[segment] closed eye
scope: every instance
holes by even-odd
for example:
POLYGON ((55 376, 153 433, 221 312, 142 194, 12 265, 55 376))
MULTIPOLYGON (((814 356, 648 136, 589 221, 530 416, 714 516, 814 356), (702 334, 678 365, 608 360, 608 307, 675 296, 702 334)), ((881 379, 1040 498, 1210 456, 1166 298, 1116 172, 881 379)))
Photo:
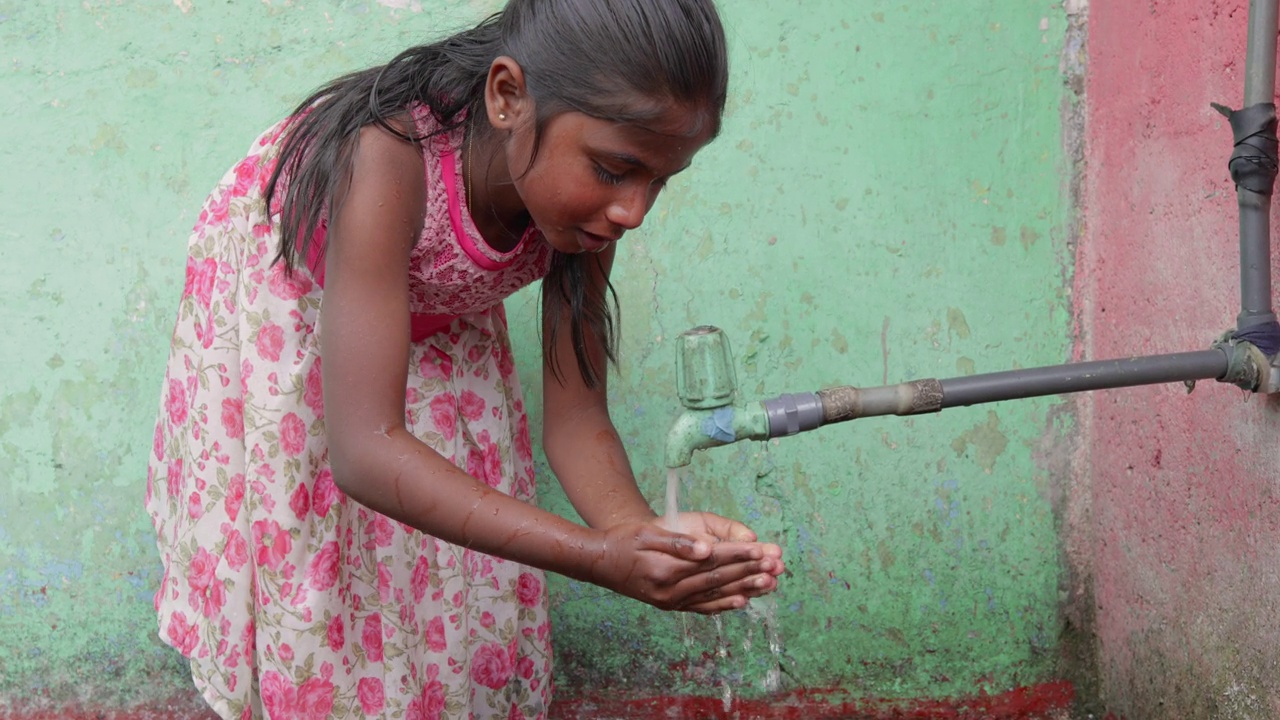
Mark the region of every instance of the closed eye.
POLYGON ((597 176, 603 183, 614 186, 620 185, 624 181, 624 176, 610 172, 599 163, 593 163, 597 176))

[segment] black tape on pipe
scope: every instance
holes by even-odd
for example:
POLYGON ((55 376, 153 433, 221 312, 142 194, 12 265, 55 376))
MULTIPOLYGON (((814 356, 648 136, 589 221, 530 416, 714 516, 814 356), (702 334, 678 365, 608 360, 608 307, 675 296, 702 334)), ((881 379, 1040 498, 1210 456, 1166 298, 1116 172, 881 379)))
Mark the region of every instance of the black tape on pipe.
POLYGON ((1233 131, 1234 149, 1229 162, 1229 170, 1236 185, 1260 194, 1271 195, 1277 174, 1277 162, 1276 107, 1274 103, 1259 103, 1237 111, 1213 102, 1212 107, 1228 118, 1233 131))

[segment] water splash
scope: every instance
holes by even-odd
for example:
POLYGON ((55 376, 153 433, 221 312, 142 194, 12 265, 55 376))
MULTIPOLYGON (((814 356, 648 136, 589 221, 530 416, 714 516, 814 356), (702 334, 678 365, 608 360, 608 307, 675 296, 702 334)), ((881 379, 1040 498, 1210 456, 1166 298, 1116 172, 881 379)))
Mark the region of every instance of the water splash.
POLYGON ((732 685, 729 680, 728 673, 724 672, 724 668, 728 655, 728 646, 725 636, 722 616, 716 613, 713 617, 716 633, 716 643, 715 656, 717 660, 722 693, 722 702, 724 711, 728 713, 732 707, 734 695, 732 685))
MULTIPOLYGON (((777 607, 776 598, 770 596, 762 598, 753 598, 744 610, 753 625, 758 623, 764 633, 771 658, 771 661, 762 680, 762 690, 766 693, 773 693, 781 688, 782 663, 783 655, 781 638, 778 630, 776 617, 777 607)), ((749 632, 744 640, 744 651, 751 652, 751 633, 749 632)))

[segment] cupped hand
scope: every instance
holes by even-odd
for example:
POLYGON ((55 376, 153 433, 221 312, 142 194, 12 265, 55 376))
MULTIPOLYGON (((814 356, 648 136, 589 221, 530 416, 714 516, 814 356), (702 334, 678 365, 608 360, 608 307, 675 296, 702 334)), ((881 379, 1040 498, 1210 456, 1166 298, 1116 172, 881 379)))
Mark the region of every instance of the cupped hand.
POLYGON ((749 598, 769 592, 776 587, 776 575, 782 571, 779 548, 755 542, 753 532, 712 519, 684 518, 702 513, 682 513, 680 525, 691 529, 687 533, 673 532, 660 526, 658 521, 625 523, 604 531, 601 551, 591 570, 592 580, 601 586, 666 610, 682 610, 709 614, 743 607, 749 598), (728 540, 728 536, 752 539, 728 540))
MULTIPOLYGON (((683 533, 711 544, 713 555, 719 552, 738 552, 737 546, 743 544, 754 545, 760 549, 764 558, 770 558, 774 561, 765 574, 748 579, 752 582, 729 585, 720 588, 724 594, 731 597, 739 594, 747 598, 762 596, 777 589, 777 579, 785 570, 781 547, 775 544, 757 542, 757 534, 743 523, 708 512, 686 512, 677 514, 673 528, 667 517, 659 519, 663 527, 683 533)), ((741 605, 722 606, 721 598, 712 597, 705 607, 695 606, 686 609, 699 612, 718 612, 724 609, 732 609, 741 605)))

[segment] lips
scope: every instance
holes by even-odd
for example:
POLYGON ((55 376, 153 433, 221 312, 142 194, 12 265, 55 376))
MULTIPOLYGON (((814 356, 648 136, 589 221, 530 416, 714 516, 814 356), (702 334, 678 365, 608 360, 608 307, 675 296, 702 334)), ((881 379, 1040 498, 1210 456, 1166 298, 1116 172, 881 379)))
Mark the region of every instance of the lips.
POLYGON ((607 237, 599 235, 580 229, 577 231, 579 243, 584 251, 591 252, 601 252, 611 244, 619 239, 621 235, 613 237, 607 237))

